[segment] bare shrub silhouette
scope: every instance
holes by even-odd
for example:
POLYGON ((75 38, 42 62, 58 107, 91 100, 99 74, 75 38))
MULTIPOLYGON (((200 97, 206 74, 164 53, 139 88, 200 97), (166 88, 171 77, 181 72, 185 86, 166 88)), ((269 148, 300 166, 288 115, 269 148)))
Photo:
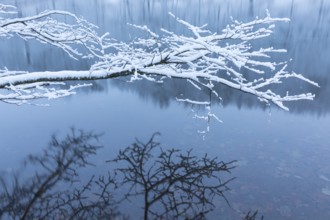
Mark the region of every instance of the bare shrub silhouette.
POLYGON ((53 136, 47 149, 45 149, 41 155, 30 155, 25 162, 26 165, 32 165, 38 168, 31 178, 20 180, 20 175, 16 174, 11 183, 3 177, 0 178, 0 183, 3 189, 0 192, 0 218, 22 219, 110 219, 119 216, 117 212, 110 188, 115 184, 111 176, 95 178, 95 176, 91 177, 88 182, 80 187, 75 187, 80 180, 77 170, 84 167, 92 165, 88 160, 91 155, 95 155, 97 150, 102 146, 97 145, 99 135, 73 129, 63 140, 59 140, 56 136, 53 136))
POLYGON ((184 152, 177 149, 164 150, 155 139, 155 133, 148 142, 143 143, 138 140, 130 146, 120 151, 118 156, 114 159, 107 162, 115 163, 119 163, 119 167, 115 168, 116 178, 119 186, 129 185, 129 190, 125 195, 126 200, 132 197, 141 196, 143 199, 144 219, 205 219, 205 214, 215 209, 214 200, 215 197, 221 197, 226 199, 224 192, 228 190, 228 183, 235 178, 224 178, 220 176, 224 173, 229 173, 234 167, 234 161, 226 162, 221 161, 216 158, 212 158, 206 154, 202 157, 198 157, 193 155, 191 150, 184 152), (159 154, 156 153, 159 149, 159 154))
MULTIPOLYGON (((22 220, 29 219, 63 219, 67 220, 74 219, 93 220, 112 219, 121 220, 130 218, 120 212, 118 207, 122 202, 133 198, 142 199, 143 219, 206 219, 206 214, 216 208, 214 202, 216 198, 225 199, 229 205, 224 193, 229 189, 228 184, 233 178, 227 175, 234 167, 235 161, 224 162, 215 157, 211 157, 206 154, 200 157, 192 154, 192 150, 184 151, 173 148, 164 150, 156 140, 157 132, 145 143, 138 140, 131 145, 120 151, 116 157, 108 162, 117 165, 105 175, 97 177, 94 175, 84 183, 79 174, 82 168, 93 165, 90 161, 90 156, 95 155, 101 147, 98 140, 100 135, 80 130, 71 129, 70 133, 62 140, 53 135, 48 147, 39 155, 30 155, 25 161, 25 169, 13 175, 11 179, 6 176, 0 176, 0 219, 18 219, 22 220), (115 190, 123 194, 123 199, 114 194, 115 190), (123 187, 127 187, 128 191, 123 191, 123 187), (36 171, 31 174, 31 168, 36 171)), ((257 211, 247 213, 244 220, 253 220, 257 218, 257 211)))

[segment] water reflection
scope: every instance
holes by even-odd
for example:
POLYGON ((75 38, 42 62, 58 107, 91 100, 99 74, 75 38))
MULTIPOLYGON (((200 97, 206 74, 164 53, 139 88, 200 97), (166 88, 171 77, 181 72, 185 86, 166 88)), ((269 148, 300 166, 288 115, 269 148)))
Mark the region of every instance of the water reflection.
MULTIPOLYGON (((0 176, 0 219, 121 219, 128 219, 127 214, 133 214, 129 212, 120 213, 118 205, 127 200, 136 202, 132 205, 142 204, 143 219, 206 219, 207 214, 216 208, 216 200, 220 198, 226 200, 225 192, 229 189, 228 185, 233 179, 230 174, 235 165, 236 161, 224 162, 215 157, 211 157, 206 154, 202 156, 195 156, 192 150, 184 152, 176 148, 165 149, 156 140, 157 132, 145 143, 138 141, 120 151, 114 159, 107 162, 112 164, 108 168, 96 167, 99 171, 108 170, 108 174, 98 177, 92 176, 85 184, 81 179, 86 179, 86 175, 80 176, 88 166, 92 165, 90 156, 96 155, 101 146, 99 144, 100 135, 80 130, 71 129, 65 138, 60 139, 53 135, 48 146, 41 155, 30 155, 26 160, 24 170, 14 176, 11 183, 5 176, 0 176)), ((257 218, 257 212, 249 212, 242 218, 251 220, 257 218)))
MULTIPOLYGON (((14 167, 16 158, 34 151, 38 148, 22 148, 27 142, 37 146, 41 136, 48 136, 50 130, 61 130, 74 123, 87 128, 106 130, 109 135, 107 142, 117 146, 125 146, 127 140, 131 140, 133 135, 143 136, 159 129, 168 136, 167 142, 184 146, 191 146, 199 152, 217 156, 220 152, 224 159, 238 158, 240 167, 236 171, 237 181, 232 182, 234 191, 227 198, 232 201, 232 206, 227 213, 257 209, 269 219, 328 219, 330 215, 328 207, 329 201, 329 154, 329 117, 316 120, 303 114, 329 116, 329 103, 330 37, 328 26, 330 22, 330 1, 319 0, 311 1, 233 0, 229 1, 207 0, 196 1, 134 0, 73 0, 69 1, 65 0, 16 0, 16 6, 22 10, 22 15, 31 15, 46 9, 61 9, 74 12, 99 25, 100 34, 108 30, 114 38, 129 41, 137 34, 125 23, 148 24, 154 31, 162 27, 181 32, 180 27, 167 17, 167 10, 195 24, 208 23, 211 30, 220 31, 230 20, 230 15, 239 20, 251 20, 251 16, 263 16, 267 7, 273 16, 290 17, 293 22, 277 25, 275 36, 268 41, 259 43, 288 49, 288 53, 284 60, 294 58, 289 67, 320 83, 322 88, 306 88, 293 82, 285 86, 311 91, 317 94, 316 100, 311 102, 290 103, 291 112, 302 114, 298 117, 280 112, 270 118, 250 109, 269 109, 253 97, 223 88, 217 88, 224 98, 222 102, 212 101, 227 108, 219 115, 226 123, 214 126, 209 137, 204 142, 196 134, 196 128, 187 112, 171 103, 175 97, 189 97, 201 100, 208 98, 208 94, 203 92, 196 94, 192 92, 189 84, 176 80, 169 80, 164 85, 141 81, 133 84, 118 80, 98 82, 91 89, 91 96, 86 94, 57 102, 52 102, 53 107, 46 109, 24 106, 20 107, 1 105, 2 116, 1 131, 2 169, 14 167), (151 100, 156 105, 169 109, 162 111, 145 103, 141 99, 151 100), (142 98, 137 101, 135 94, 142 98), (202 141, 201 148, 196 147, 202 141), (245 109, 239 112, 237 108, 245 109)), ((41 70, 87 69, 91 61, 74 61, 58 50, 38 43, 3 39, 0 43, 1 56, 0 65, 13 69, 36 71, 41 70)), ((9 0, 2 0, 2 3, 13 3, 9 0)), ((225 206, 221 206, 218 212, 223 211, 225 206)))
POLYGON ((100 147, 94 142, 98 140, 99 135, 82 131, 77 131, 73 128, 70 133, 62 140, 54 136, 52 137, 48 148, 44 150, 41 155, 30 155, 25 162, 25 168, 20 174, 16 174, 10 179, 0 176, 0 219, 7 219, 94 219, 124 219, 122 214, 118 213, 113 197, 111 189, 113 188, 114 182, 111 177, 91 177, 87 183, 80 183, 79 171, 83 168, 91 165, 89 157, 96 154, 100 147))
MULTIPOLYGON (((147 81, 129 82, 129 79, 120 79, 118 80, 110 80, 106 82, 94 81, 92 87, 81 91, 86 93, 95 92, 104 92, 109 90, 109 87, 115 88, 135 94, 143 100, 150 101, 155 105, 161 108, 166 108, 170 106, 172 102, 176 102, 176 98, 183 99, 187 99, 199 101, 204 101, 208 102, 210 98, 208 89, 197 90, 188 82, 177 79, 171 79, 165 80, 165 83, 159 84, 147 81)), ((294 82, 283 87, 281 89, 275 88, 284 95, 289 86, 297 86, 297 90, 301 89, 316 94, 316 97, 314 101, 303 101, 287 103, 291 114, 310 114, 319 117, 326 116, 330 111, 330 102, 328 98, 330 94, 330 88, 328 90, 326 78, 321 83, 321 89, 307 84, 308 88, 305 88, 306 85, 299 86, 296 82, 294 82)), ((222 85, 217 85, 214 90, 221 96, 221 100, 212 96, 211 100, 213 107, 221 107, 234 106, 240 109, 260 109, 266 111, 276 108, 265 104, 261 102, 253 96, 234 90, 222 85)), ((190 108, 198 107, 187 103, 182 103, 182 106, 190 108)))
POLYGON ((255 17, 254 12, 254 0, 249 0, 249 11, 248 15, 249 13, 249 18, 252 19, 255 17))

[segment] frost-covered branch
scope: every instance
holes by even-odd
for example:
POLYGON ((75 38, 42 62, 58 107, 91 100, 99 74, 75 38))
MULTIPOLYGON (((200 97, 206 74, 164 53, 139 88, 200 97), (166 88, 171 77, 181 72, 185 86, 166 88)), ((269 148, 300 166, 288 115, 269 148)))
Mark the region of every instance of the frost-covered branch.
MULTIPOLYGON (((104 49, 110 46, 106 39, 106 34, 100 37, 95 31, 96 26, 73 14, 65 11, 58 11, 46 11, 34 16, 18 18, 0 18, 0 37, 10 38, 14 36, 18 36, 24 39, 24 40, 35 39, 43 43, 53 45, 60 48, 73 58, 76 59, 79 57, 88 57, 92 58, 95 57, 102 58, 104 54, 104 49), (68 23, 60 22, 64 18, 69 19, 68 23), (82 50, 81 46, 88 51, 87 52, 82 50)), ((10 6, 0 5, 0 9, 5 10, 10 9, 10 6)))
MULTIPOLYGON (((186 79, 195 86, 210 89, 215 95, 219 97, 213 88, 217 84, 222 84, 234 89, 240 90, 243 92, 253 94, 263 101, 267 102, 271 102, 286 110, 289 110, 282 102, 301 100, 305 99, 312 100, 315 96, 310 93, 294 95, 281 95, 273 92, 269 89, 270 85, 282 83, 283 79, 290 78, 294 78, 305 81, 313 85, 318 86, 317 84, 296 73, 291 73, 286 69, 287 65, 285 62, 278 63, 271 61, 271 53, 282 53, 287 51, 281 49, 267 48, 262 48, 255 50, 249 42, 256 39, 269 36, 272 32, 275 22, 288 22, 287 18, 271 18, 268 13, 265 18, 246 23, 235 22, 224 29, 222 34, 212 33, 204 28, 206 26, 198 27, 194 26, 185 21, 177 18, 171 14, 176 20, 190 30, 193 36, 182 36, 166 30, 161 30, 168 35, 158 38, 154 34, 152 39, 135 41, 134 45, 154 45, 154 50, 146 52, 140 48, 133 50, 132 48, 124 54, 121 50, 121 56, 125 55, 121 65, 129 65, 136 78, 141 75, 154 76, 161 76, 186 79), (130 60, 129 64, 124 60, 130 60)), ((117 55, 111 59, 118 59, 117 55)))
POLYGON ((17 104, 19 105, 28 103, 32 100, 43 99, 56 99, 71 95, 76 94, 76 89, 83 87, 91 86, 93 84, 80 84, 74 85, 64 89, 59 87, 66 85, 64 82, 35 82, 37 83, 24 84, 15 86, 11 85, 6 87, 8 91, 7 94, 0 94, 0 100, 6 103, 13 104, 17 104))
POLYGON ((197 89, 205 88, 211 91, 213 96, 221 98, 221 94, 217 93, 214 88, 219 84, 254 95, 263 102, 272 103, 283 109, 288 110, 284 102, 303 100, 312 100, 316 95, 309 93, 295 94, 295 91, 288 91, 284 94, 271 90, 273 85, 277 86, 289 77, 317 86, 319 85, 301 75, 287 70, 287 62, 276 62, 272 60, 272 53, 286 53, 285 49, 276 49, 272 47, 264 48, 255 48, 251 45, 252 41, 270 36, 273 32, 275 22, 289 22, 288 18, 273 18, 268 14, 263 18, 257 18, 253 21, 245 23, 234 21, 219 33, 214 33, 206 29, 206 25, 199 27, 182 20, 170 14, 175 20, 189 30, 192 34, 182 35, 174 33, 169 30, 161 29, 162 34, 156 34, 145 26, 130 25, 145 32, 150 37, 144 38, 139 38, 130 43, 126 43, 109 39, 106 34, 99 38, 94 31, 92 25, 70 13, 59 11, 51 11, 27 18, 7 19, 0 20, 0 35, 10 36, 15 33, 25 39, 34 38, 61 48, 72 56, 92 57, 97 59, 96 63, 92 65, 89 71, 71 71, 20 73, 14 74, 4 71, 0 77, 0 89, 8 89, 27 84, 32 85, 36 82, 61 82, 69 80, 95 80, 130 76, 131 80, 144 79, 161 83, 163 78, 176 78, 185 79, 197 89), (51 18, 52 14, 72 17, 76 24, 65 24, 51 18), (75 49, 74 44, 83 45, 87 48, 87 54, 83 55, 75 49), (111 53, 107 50, 111 46, 111 53))
POLYGON ((2 4, 0 2, 0 15, 1 13, 4 14, 9 14, 16 13, 16 8, 15 6, 2 4))

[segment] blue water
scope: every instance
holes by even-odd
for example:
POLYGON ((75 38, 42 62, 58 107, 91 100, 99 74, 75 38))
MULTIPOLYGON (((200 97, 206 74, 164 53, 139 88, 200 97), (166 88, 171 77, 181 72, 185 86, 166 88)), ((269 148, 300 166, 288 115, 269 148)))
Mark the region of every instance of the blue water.
MULTIPOLYGON (((97 0, 58 0, 54 1, 21 0, 15 1, 23 17, 48 9, 59 9, 73 12, 98 25, 100 33, 109 32, 112 37, 126 41, 133 40, 136 32, 125 23, 145 24, 155 31, 162 27, 185 34, 187 32, 167 15, 168 10, 196 25, 208 24, 211 31, 220 31, 230 20, 230 16, 238 20, 247 21, 257 16, 263 17, 267 8, 273 16, 290 17, 291 23, 277 25, 273 36, 255 44, 264 44, 287 49, 288 53, 282 57, 285 61, 291 58, 290 68, 316 81, 321 85, 320 89, 293 82, 283 85, 301 91, 311 91, 317 95, 315 101, 306 101, 289 104, 290 112, 263 106, 253 97, 228 90, 223 90, 223 102, 212 107, 223 123, 211 122, 210 132, 204 137, 196 132, 208 126, 202 121, 194 119, 191 108, 175 101, 177 94, 188 91, 182 82, 170 81, 163 85, 156 85, 148 82, 124 83, 119 80, 96 82, 98 87, 79 91, 77 95, 67 98, 53 101, 43 100, 51 107, 39 107, 31 105, 16 106, 0 103, 0 171, 9 173, 19 167, 22 160, 30 153, 39 153, 46 145, 52 133, 65 134, 70 126, 105 133, 101 141, 106 146, 95 159, 97 166, 104 167, 104 161, 114 157, 117 151, 133 142, 136 137, 146 141, 154 131, 162 132, 160 139, 163 145, 185 149, 193 148, 195 153, 217 155, 224 160, 238 160, 238 167, 231 173, 238 178, 230 184, 231 190, 227 195, 231 208, 222 200, 217 201, 217 209, 210 215, 210 219, 238 219, 241 214, 251 210, 258 210, 267 219, 330 219, 330 196, 324 193, 324 189, 330 189, 330 183, 321 177, 330 178, 330 103, 329 99, 330 91, 328 84, 330 75, 330 37, 329 33, 330 15, 330 2, 321 0, 309 1, 305 0, 295 1, 191 0, 152 0, 97 0)), ((1 52, 0 65, 10 69, 35 71, 69 69, 87 69, 90 63, 86 61, 73 61, 59 50, 34 42, 26 42, 15 39, 7 40, 3 39, 0 43, 1 52)), ((203 114, 203 109, 193 109, 203 114)))

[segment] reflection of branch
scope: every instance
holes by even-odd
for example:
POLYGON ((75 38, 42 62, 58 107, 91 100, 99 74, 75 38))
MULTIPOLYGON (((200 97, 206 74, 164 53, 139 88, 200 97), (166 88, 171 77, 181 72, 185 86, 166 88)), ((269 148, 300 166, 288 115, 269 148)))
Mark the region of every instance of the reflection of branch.
POLYGON ((184 153, 177 149, 163 150, 158 143, 154 141, 155 135, 146 143, 138 141, 121 151, 115 159, 107 162, 123 162, 127 164, 126 167, 114 169, 116 173, 121 174, 122 179, 118 185, 130 185, 130 190, 125 194, 126 198, 139 195, 143 196, 144 204, 144 219, 149 219, 148 215, 158 218, 164 218, 168 217, 173 218, 185 217, 190 218, 200 218, 210 211, 214 208, 213 199, 217 196, 225 198, 224 193, 228 189, 227 185, 233 178, 228 179, 224 181, 219 175, 224 172, 229 172, 234 168, 233 161, 227 163, 220 161, 216 158, 210 158, 207 154, 200 158, 192 155, 191 150, 184 153), (156 148, 160 148, 160 154, 154 157, 156 148), (162 206, 162 210, 154 209, 155 205, 162 206))
MULTIPOLYGON (((254 212, 249 211, 245 216, 243 220, 256 220, 257 219, 258 211, 254 211, 254 212)), ((262 215, 260 219, 261 220, 263 220, 264 219, 262 215)))
MULTIPOLYGON (((124 198, 128 199, 134 196, 143 196, 144 206, 144 219, 205 219, 205 214, 215 208, 214 200, 217 196, 226 200, 224 193, 228 188, 228 183, 234 178, 224 177, 234 168, 233 161, 226 163, 205 155, 201 157, 193 156, 191 150, 186 152, 176 149, 163 150, 158 143, 154 141, 156 133, 146 144, 138 141, 121 151, 114 160, 108 162, 120 162, 124 167, 115 168, 112 172, 119 175, 108 174, 97 178, 93 175, 87 183, 81 185, 81 187, 75 187, 79 181, 78 169, 92 164, 88 161, 88 157, 95 154, 99 146, 92 143, 98 139, 99 135, 82 131, 78 133, 74 129, 62 141, 53 136, 48 148, 40 155, 29 156, 24 165, 33 165, 36 170, 35 174, 22 182, 20 174, 15 175, 12 182, 8 183, 6 178, 0 175, 0 219, 36 219, 40 220, 55 219, 84 219, 88 220, 111 219, 124 220, 129 218, 118 211, 117 206, 122 200, 117 203, 113 196, 113 191, 119 186, 128 185, 130 190, 124 194, 124 198), (160 150, 159 155, 155 154, 156 149, 160 150)), ((257 214, 249 212, 245 217, 246 220, 254 220, 257 214)), ((27 168, 25 173, 31 169, 27 168)))
POLYGON ((118 214, 115 208, 111 192, 114 182, 109 174, 108 178, 102 177, 98 178, 92 177, 81 189, 77 188, 70 189, 74 183, 79 182, 78 169, 92 164, 87 160, 89 156, 95 155, 100 146, 91 143, 100 137, 92 133, 87 133, 82 131, 78 132, 73 129, 64 140, 60 140, 53 136, 49 146, 42 155, 36 156, 29 156, 25 163, 27 164, 36 165, 38 170, 33 177, 26 181, 21 183, 17 175, 14 179, 13 186, 8 185, 3 177, 0 178, 4 191, 0 191, 0 218, 4 216, 9 216, 15 219, 56 219, 60 216, 65 219, 104 219, 118 214))

